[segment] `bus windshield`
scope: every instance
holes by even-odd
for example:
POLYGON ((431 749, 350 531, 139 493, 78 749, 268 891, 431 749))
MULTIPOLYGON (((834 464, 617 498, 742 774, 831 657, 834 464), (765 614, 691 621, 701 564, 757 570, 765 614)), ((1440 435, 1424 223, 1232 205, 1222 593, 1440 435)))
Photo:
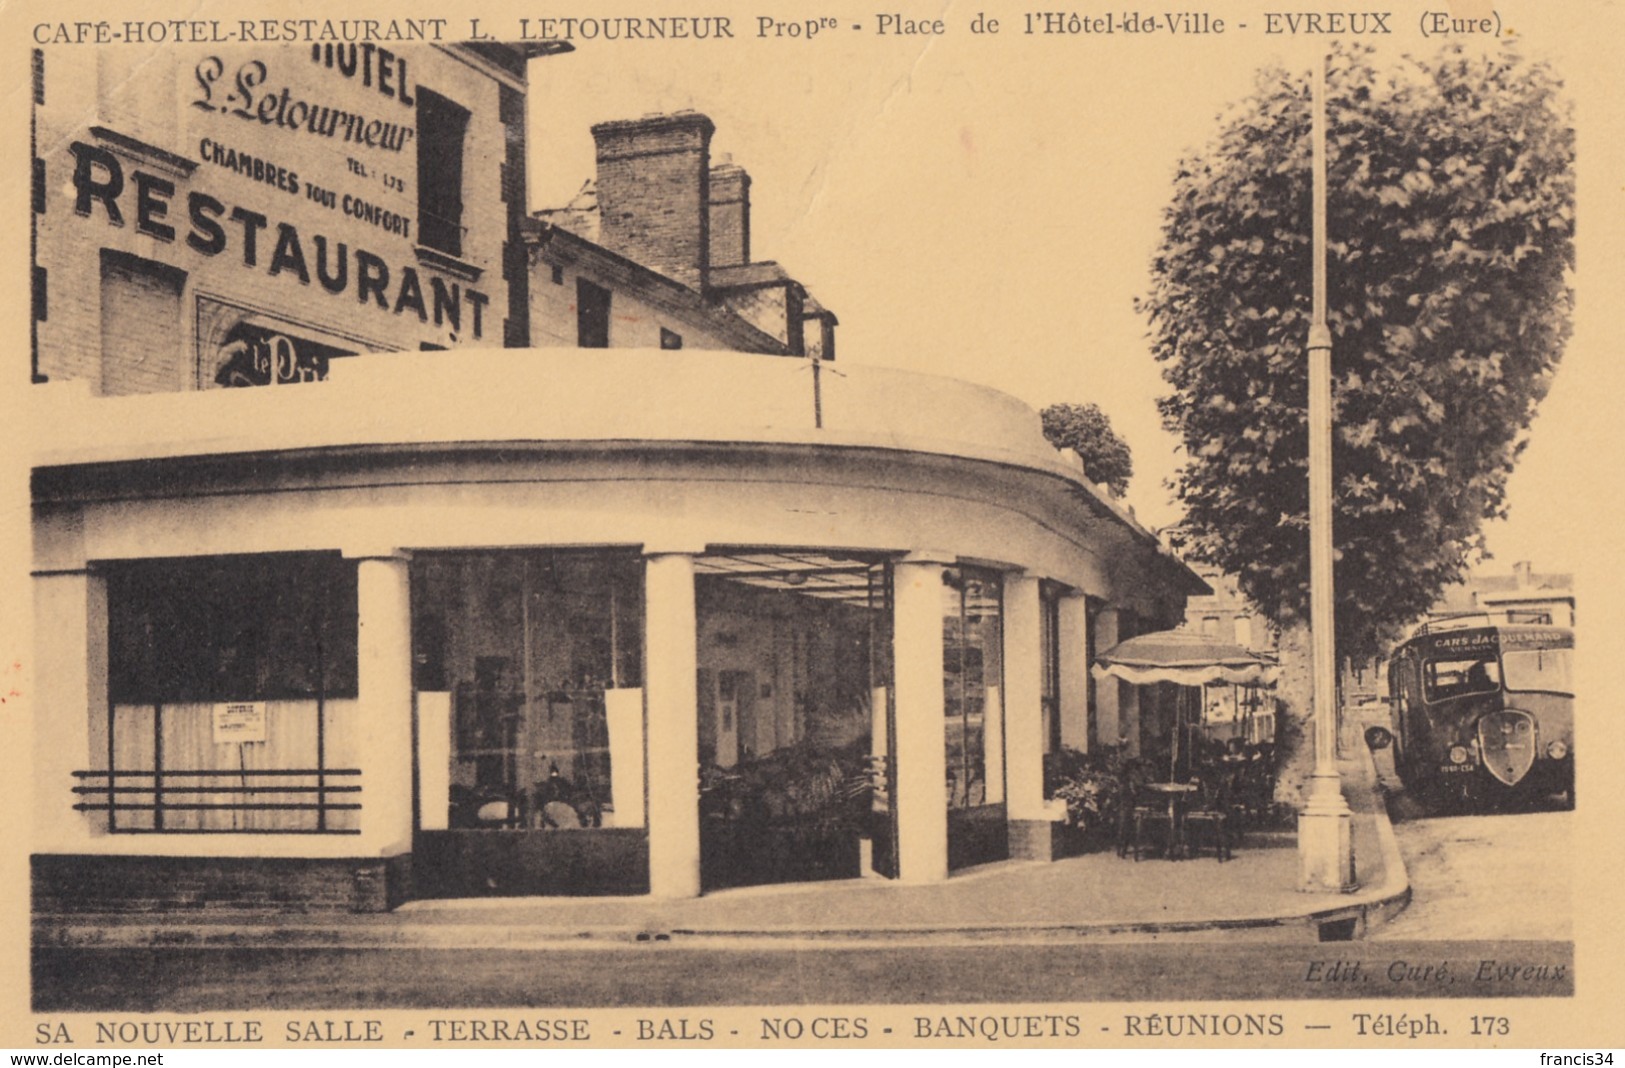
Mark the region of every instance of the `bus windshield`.
POLYGON ((1503 655, 1506 689, 1510 691, 1542 691, 1573 695, 1572 668, 1572 648, 1508 650, 1503 655))
POLYGON ((1496 692, 1500 687, 1500 669, 1495 657, 1450 660, 1430 660, 1426 662, 1424 676, 1426 702, 1433 702, 1471 694, 1496 692))

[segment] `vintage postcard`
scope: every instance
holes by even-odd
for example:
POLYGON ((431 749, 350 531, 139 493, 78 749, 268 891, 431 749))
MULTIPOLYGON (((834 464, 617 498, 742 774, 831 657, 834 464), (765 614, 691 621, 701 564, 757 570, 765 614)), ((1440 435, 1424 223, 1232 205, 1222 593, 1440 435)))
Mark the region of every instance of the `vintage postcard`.
POLYGON ((1525 1047, 1601 1058, 1616 1038, 1618 807, 1611 771, 1621 509, 1612 298, 1620 294, 1620 8, 1608 2, 1024 7, 1009 2, 858 5, 113 5, 24 1, 5 8, 8 347, 3 705, 6 758, 4 1045, 45 1053, 152 1049, 718 1047, 1525 1047))

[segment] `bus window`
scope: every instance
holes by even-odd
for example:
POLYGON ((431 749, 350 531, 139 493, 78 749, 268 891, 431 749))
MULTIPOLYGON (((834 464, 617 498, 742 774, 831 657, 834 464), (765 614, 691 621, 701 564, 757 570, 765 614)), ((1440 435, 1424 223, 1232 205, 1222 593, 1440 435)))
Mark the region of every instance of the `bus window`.
POLYGON ((1472 694, 1496 692, 1500 686, 1499 666, 1494 658, 1462 660, 1429 660, 1425 666, 1426 701, 1431 702, 1472 694))
POLYGON ((1542 691, 1572 695, 1574 691, 1572 680, 1572 648, 1510 650, 1503 653, 1506 687, 1509 691, 1542 691))

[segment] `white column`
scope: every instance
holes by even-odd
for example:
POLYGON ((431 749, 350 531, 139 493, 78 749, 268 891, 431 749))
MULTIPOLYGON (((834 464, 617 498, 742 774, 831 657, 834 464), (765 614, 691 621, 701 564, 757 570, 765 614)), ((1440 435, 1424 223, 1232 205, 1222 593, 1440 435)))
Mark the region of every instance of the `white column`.
POLYGON ((896 747, 896 796, 892 799, 898 823, 900 881, 914 883, 940 882, 948 877, 948 852, 943 662, 943 565, 953 558, 916 554, 897 563, 894 570, 894 616, 896 747))
POLYGON ((1042 706, 1042 674, 1040 581, 1027 575, 1007 575, 1004 580, 1003 623, 1007 798, 1007 814, 1009 820, 1036 820, 1045 819, 1043 785, 1044 720, 1042 706))
POLYGON ((652 553, 646 557, 646 715, 650 888, 651 896, 670 898, 698 897, 701 888, 700 855, 696 618, 693 553, 652 553))
MULTIPOLYGON (((105 740, 99 752, 91 753, 92 721, 99 725, 98 735, 104 740, 108 713, 106 581, 102 576, 80 568, 35 572, 32 582, 34 605, 34 710, 34 849, 44 852, 68 852, 88 834, 85 817, 72 809, 80 799, 71 789, 79 783, 71 772, 107 768, 105 740)), ((105 826, 105 814, 95 813, 91 824, 105 826)))
POLYGON ((358 562, 358 726, 357 765, 361 771, 361 832, 369 852, 387 856, 410 851, 412 834, 412 671, 408 559, 402 553, 361 557, 358 562))
MULTIPOLYGON (((1088 655, 1088 623, 1086 598, 1081 592, 1062 596, 1058 604, 1059 688, 1059 710, 1062 746, 1087 751, 1089 714, 1088 701, 1088 673, 1091 667, 1088 655)), ((1109 737, 1102 732, 1099 739, 1106 741, 1109 737)))
MULTIPOLYGON (((1119 698, 1120 688, 1116 679, 1096 679, 1095 694, 1095 707, 1092 711, 1096 722, 1096 736, 1102 746, 1117 745, 1124 735, 1119 698)), ((1102 653, 1118 642, 1119 614, 1116 608, 1101 608, 1095 616, 1095 649, 1102 653)))

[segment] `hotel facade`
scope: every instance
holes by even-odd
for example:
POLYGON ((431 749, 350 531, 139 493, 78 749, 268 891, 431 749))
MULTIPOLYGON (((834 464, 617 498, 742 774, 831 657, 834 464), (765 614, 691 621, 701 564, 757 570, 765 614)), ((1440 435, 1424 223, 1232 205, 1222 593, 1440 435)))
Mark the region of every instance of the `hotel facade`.
POLYGON ((711 154, 712 122, 691 112, 596 125, 597 173, 573 203, 533 215, 525 207, 528 64, 569 60, 538 47, 321 45, 36 52, 33 108, 32 575, 36 669, 32 863, 35 911, 190 908, 380 911, 420 898, 545 894, 690 896, 746 884, 867 877, 929 883, 990 860, 1054 856, 1045 754, 1138 736, 1133 690, 1089 681, 1091 650, 1175 623, 1203 583, 1041 434, 1036 413, 1005 394, 950 379, 843 362, 834 374, 836 316, 777 263, 752 258, 749 174, 711 154))

